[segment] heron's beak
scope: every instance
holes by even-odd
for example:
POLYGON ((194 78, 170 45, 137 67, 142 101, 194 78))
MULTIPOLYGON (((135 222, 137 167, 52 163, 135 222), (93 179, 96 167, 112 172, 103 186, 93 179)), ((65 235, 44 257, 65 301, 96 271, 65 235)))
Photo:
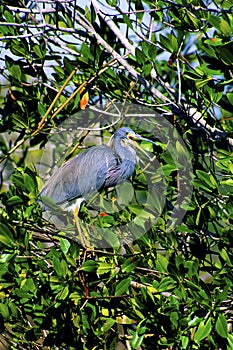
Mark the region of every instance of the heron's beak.
POLYGON ((136 142, 134 141, 146 141, 154 144, 157 145, 156 142, 153 141, 149 139, 145 138, 138 134, 134 133, 129 133, 127 136, 127 137, 132 144, 143 153, 150 159, 150 157, 142 147, 136 142))
POLYGON ((153 141, 149 139, 145 138, 138 134, 134 133, 128 133, 127 137, 129 140, 142 141, 143 141, 143 140, 154 144, 157 145, 156 142, 153 141))

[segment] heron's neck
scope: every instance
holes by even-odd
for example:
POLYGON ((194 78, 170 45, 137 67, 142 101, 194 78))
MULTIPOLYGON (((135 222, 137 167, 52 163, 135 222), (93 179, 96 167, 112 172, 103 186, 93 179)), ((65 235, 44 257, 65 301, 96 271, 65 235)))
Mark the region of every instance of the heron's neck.
POLYGON ((110 187, 115 186, 120 183, 125 181, 130 178, 133 174, 135 167, 135 162, 132 161, 127 159, 123 159, 121 163, 120 163, 115 167, 111 169, 108 170, 106 179, 105 183, 105 187, 110 187))
POLYGON ((133 175, 135 167, 136 160, 130 159, 132 160, 127 159, 123 159, 121 164, 120 167, 120 171, 122 178, 123 179, 127 179, 133 175))
POLYGON ((136 152, 133 148, 128 145, 123 147, 121 143, 117 143, 119 144, 114 145, 114 149, 116 153, 121 161, 121 163, 119 167, 119 173, 120 171, 122 177, 127 178, 129 178, 133 173, 135 168, 136 160, 136 152))
POLYGON ((105 186, 108 187, 114 186, 126 180, 132 176, 135 168, 136 160, 136 154, 135 150, 127 145, 125 147, 120 144, 120 143, 116 145, 113 144, 112 147, 113 149, 117 155, 120 161, 118 165, 112 169, 109 169, 105 183, 105 186))
POLYGON ((131 163, 136 164, 136 152, 133 148, 126 144, 124 147, 121 143, 117 143, 113 145, 114 150, 118 156, 121 160, 122 164, 124 161, 125 165, 128 161, 131 163))

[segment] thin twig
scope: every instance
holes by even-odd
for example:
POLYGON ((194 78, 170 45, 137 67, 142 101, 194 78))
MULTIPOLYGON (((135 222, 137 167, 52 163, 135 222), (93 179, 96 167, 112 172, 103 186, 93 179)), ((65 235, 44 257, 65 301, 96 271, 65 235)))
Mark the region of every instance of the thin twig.
MULTIPOLYGON (((51 111, 54 106, 61 95, 63 91, 78 69, 78 67, 76 67, 70 74, 65 81, 61 88, 58 92, 50 106, 46 112, 42 119, 38 125, 37 131, 36 129, 34 132, 33 134, 32 132, 32 136, 33 136, 40 131, 43 127, 47 117, 51 111)), ((79 88, 81 91, 80 87, 79 88)))

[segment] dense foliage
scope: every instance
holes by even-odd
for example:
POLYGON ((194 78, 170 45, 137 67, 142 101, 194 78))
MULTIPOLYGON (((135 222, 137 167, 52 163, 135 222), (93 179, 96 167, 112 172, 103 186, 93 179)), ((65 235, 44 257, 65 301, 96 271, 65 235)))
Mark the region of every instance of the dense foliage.
POLYGON ((1 179, 0 232, 0 320, 2 349, 113 349, 232 349, 233 235, 233 190, 232 132, 233 74, 233 8, 230 0, 160 1, 134 0, 118 2, 114 0, 101 1, 93 0, 85 5, 72 0, 46 1, 2 1, 0 5, 0 41, 1 47, 0 70, 1 79, 0 110, 1 179), (45 147, 52 142, 50 163, 58 163, 82 150, 82 146, 106 141, 119 126, 129 124, 138 132, 158 143, 158 148, 143 144, 144 151, 156 155, 155 172, 151 171, 145 154, 141 155, 144 163, 139 164, 131 181, 133 187, 132 200, 129 204, 125 195, 120 196, 125 208, 119 211, 111 211, 109 204, 116 205, 117 190, 101 192, 98 205, 102 204, 103 214, 92 216, 87 205, 83 206, 80 215, 88 226, 81 228, 87 231, 91 227, 104 229, 109 246, 85 250, 77 241, 72 220, 69 224, 69 232, 59 230, 44 219, 37 198, 43 180, 38 170, 44 156, 50 152, 45 147), (136 218, 140 233, 136 240, 121 247, 118 239, 114 239, 113 229, 136 218), (155 187, 152 198, 142 211, 148 176, 155 187), (177 222, 171 215, 178 202, 180 188, 187 190, 178 208, 182 214, 177 222), (67 120, 72 132, 76 128, 75 143, 69 139, 69 127, 62 133, 67 120), (96 139, 85 140, 91 129, 96 129, 96 139), (144 125, 138 122, 138 112, 145 113, 144 125))

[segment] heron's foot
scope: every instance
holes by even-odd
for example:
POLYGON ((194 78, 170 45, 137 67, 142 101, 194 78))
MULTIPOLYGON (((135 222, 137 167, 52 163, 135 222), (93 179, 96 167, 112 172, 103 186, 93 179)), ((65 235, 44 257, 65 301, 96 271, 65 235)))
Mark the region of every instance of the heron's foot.
POLYGON ((88 252, 93 252, 95 248, 94 245, 86 245, 88 246, 84 247, 87 253, 88 252))

